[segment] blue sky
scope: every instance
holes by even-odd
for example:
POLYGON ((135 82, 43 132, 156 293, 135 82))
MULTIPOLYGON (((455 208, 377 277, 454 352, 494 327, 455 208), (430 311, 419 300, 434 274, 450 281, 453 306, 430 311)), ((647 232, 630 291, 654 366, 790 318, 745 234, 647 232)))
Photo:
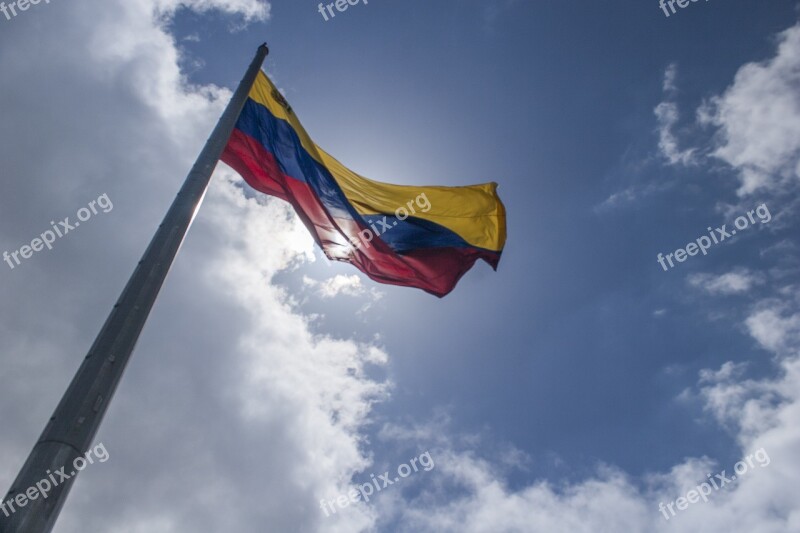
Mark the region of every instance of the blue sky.
POLYGON ((674 531, 793 531, 798 507, 783 496, 800 478, 797 393, 800 338, 797 229, 800 168, 800 28, 795 1, 696 2, 666 18, 656 2, 483 0, 358 3, 326 23, 311 0, 266 4, 255 0, 54 2, 0 23, 0 88, 10 96, 1 103, 0 152, 5 163, 0 246, 15 250, 54 218, 106 192, 116 209, 41 256, 0 274, 5 303, 0 336, 0 411, 10 426, 0 439, 0 478, 8 485, 135 263, 259 43, 267 40, 272 50, 265 67, 316 142, 352 169, 370 178, 401 184, 463 185, 496 180, 508 213, 508 241, 497 273, 480 263, 442 300, 412 289, 377 285, 346 264, 328 263, 284 204, 253 195, 224 164, 159 300, 101 435, 113 459, 81 477, 58 531, 217 531, 222 529, 293 531, 674 531), (668 521, 657 508, 760 447, 771 453, 772 465, 668 521), (436 468, 330 518, 317 505, 426 451, 436 459, 436 468), (765 204, 771 217, 665 272, 657 259, 765 204), (105 494, 124 483, 122 502, 105 494), (224 513, 208 508, 222 499, 231 502, 224 513))

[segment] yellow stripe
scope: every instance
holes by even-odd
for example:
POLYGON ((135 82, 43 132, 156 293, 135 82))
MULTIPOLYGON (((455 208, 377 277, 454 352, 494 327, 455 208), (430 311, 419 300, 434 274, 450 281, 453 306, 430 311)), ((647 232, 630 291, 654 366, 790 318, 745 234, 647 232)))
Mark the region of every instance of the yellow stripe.
POLYGON ((505 210, 496 195, 496 183, 457 187, 429 186, 405 186, 383 183, 367 179, 349 170, 321 148, 316 147, 324 163, 343 190, 347 198, 359 214, 394 214, 400 207, 409 211, 409 201, 416 211, 412 216, 436 223, 455 232, 471 245, 494 251, 502 250, 505 239, 505 210), (413 203, 416 197, 424 193, 430 205, 430 209, 423 213, 413 203))
POLYGON ((453 231, 471 245, 494 251, 501 251, 505 243, 506 231, 505 209, 497 196, 495 183, 456 187, 428 186, 403 186, 373 181, 353 172, 315 144, 310 138, 294 113, 287 110, 274 95, 279 95, 277 89, 262 71, 257 78, 249 97, 267 108, 277 118, 288 121, 298 136, 302 145, 313 158, 328 169, 358 213, 363 215, 382 214, 393 214, 401 207, 408 209, 408 204, 424 192, 430 204, 430 210, 424 213, 415 205, 416 212, 412 216, 433 222, 453 231))

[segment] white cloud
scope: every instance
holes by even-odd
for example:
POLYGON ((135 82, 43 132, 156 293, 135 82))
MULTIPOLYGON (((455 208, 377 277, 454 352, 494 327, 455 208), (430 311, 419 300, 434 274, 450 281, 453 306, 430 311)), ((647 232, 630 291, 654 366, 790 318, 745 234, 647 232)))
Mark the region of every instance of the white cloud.
POLYGON ((671 63, 665 70, 662 86, 662 90, 666 93, 671 94, 675 94, 678 90, 676 82, 678 70, 678 67, 676 63, 671 63))
POLYGON ((143 4, 149 7, 151 5, 155 8, 156 12, 165 15, 172 14, 181 7, 185 7, 198 12, 204 12, 212 10, 218 10, 230 15, 237 15, 243 17, 245 21, 256 21, 265 20, 270 17, 271 7, 271 3, 266 0, 152 0, 143 4))
POLYGON ((669 186, 665 184, 648 183, 641 185, 635 185, 620 191, 613 193, 601 203, 594 207, 595 213, 601 213, 609 211, 625 206, 632 205, 649 196, 662 191, 669 186))
MULTIPOLYGON (((800 23, 779 34, 779 44, 775 56, 764 61, 745 64, 738 71, 733 82, 722 94, 712 97, 696 110, 697 125, 713 127, 715 140, 707 156, 723 161, 739 173, 741 184, 737 192, 741 196, 752 194, 762 189, 774 192, 796 186, 800 173, 800 48, 800 23)), ((681 149, 679 136, 674 132, 680 118, 674 98, 677 92, 676 81, 677 68, 672 64, 665 70, 663 88, 667 98, 655 108, 658 126, 660 154, 672 165, 690 165, 698 162, 698 148, 681 149)))
POLYGON ((663 89, 668 99, 658 104, 654 110, 658 126, 659 142, 658 146, 661 154, 672 165, 680 164, 686 166, 695 163, 694 148, 682 150, 679 145, 679 141, 674 131, 679 121, 680 116, 677 104, 673 100, 677 91, 676 83, 677 71, 677 65, 673 63, 668 66, 664 74, 663 89))
POLYGON ((673 131, 679 120, 679 113, 677 104, 673 102, 665 102, 660 103, 654 110, 658 123, 659 143, 658 145, 661 153, 668 161, 672 165, 680 164, 685 165, 691 165, 694 161, 694 149, 689 149, 681 150, 676 136, 673 131))
POLYGON ((728 295, 747 292, 756 285, 763 283, 763 276, 746 269, 736 269, 736 270, 717 276, 710 274, 701 273, 693 274, 688 277, 689 284, 712 294, 724 294, 728 295))
POLYGON ((361 282, 359 276, 354 274, 349 276, 343 275, 337 275, 323 281, 317 281, 307 277, 303 277, 303 283, 307 286, 316 290, 319 295, 323 298, 329 299, 341 294, 352 296, 360 296, 366 292, 366 288, 361 282))
POLYGON ((718 127, 719 143, 712 155, 739 171, 741 179, 740 195, 750 194, 762 188, 774 190, 796 182, 800 173, 800 23, 780 34, 778 50, 776 56, 766 61, 746 64, 740 68, 732 85, 721 95, 714 98, 699 110, 700 120, 718 127))
POLYGON ((795 349, 800 341, 800 313, 784 317, 783 309, 769 306, 759 310, 747 319, 746 324, 750 333, 765 349, 773 351, 785 351, 795 349))

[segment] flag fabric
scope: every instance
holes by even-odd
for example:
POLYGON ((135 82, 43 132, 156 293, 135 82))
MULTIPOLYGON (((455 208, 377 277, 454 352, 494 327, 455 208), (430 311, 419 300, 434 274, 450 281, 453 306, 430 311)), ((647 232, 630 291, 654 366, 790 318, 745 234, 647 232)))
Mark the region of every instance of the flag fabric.
POLYGON ((447 294, 478 259, 483 259, 496 270, 506 238, 505 209, 496 192, 497 183, 455 187, 431 186, 402 186, 373 181, 354 173, 312 142, 289 104, 265 74, 260 71, 221 159, 235 170, 255 189, 290 202, 328 258, 352 263, 369 277, 378 282, 419 288, 440 297, 447 294))

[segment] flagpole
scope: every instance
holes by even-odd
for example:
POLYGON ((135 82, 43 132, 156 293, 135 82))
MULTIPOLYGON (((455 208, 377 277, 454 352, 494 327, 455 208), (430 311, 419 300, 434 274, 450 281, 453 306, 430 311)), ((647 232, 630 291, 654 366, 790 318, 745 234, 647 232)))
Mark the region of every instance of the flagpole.
POLYGON ((266 44, 262 44, 194 165, 84 360, 6 496, 0 503, 0 533, 49 533, 54 525, 77 475, 74 460, 85 455, 91 445, 125 369, 135 345, 169 270, 205 194, 212 174, 222 154, 258 73, 269 50, 266 44), (43 498, 36 484, 44 480, 62 481, 43 498), (68 475, 70 479, 64 480, 58 472, 68 475))

